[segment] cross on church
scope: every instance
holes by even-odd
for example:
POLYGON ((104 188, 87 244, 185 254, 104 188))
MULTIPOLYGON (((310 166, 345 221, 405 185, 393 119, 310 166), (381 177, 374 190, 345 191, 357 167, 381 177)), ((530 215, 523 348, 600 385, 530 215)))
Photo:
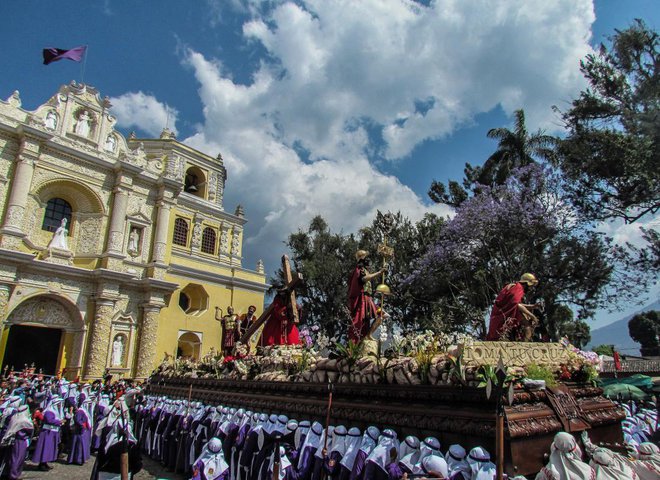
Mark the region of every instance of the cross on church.
MULTIPOLYGON (((290 262, 287 255, 282 255, 282 268, 286 283, 283 288, 278 291, 278 293, 284 293, 286 299, 287 309, 287 318, 295 323, 299 323, 299 314, 296 301, 295 289, 303 280, 302 274, 295 272, 291 273, 290 262)), ((252 336, 269 318, 275 307, 274 301, 246 331, 239 340, 243 344, 247 344, 252 336)))

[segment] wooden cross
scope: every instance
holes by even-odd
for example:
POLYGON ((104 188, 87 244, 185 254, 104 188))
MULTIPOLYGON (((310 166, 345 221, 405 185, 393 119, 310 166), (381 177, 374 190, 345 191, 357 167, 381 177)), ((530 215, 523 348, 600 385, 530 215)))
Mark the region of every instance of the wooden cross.
MULTIPOLYGON (((286 297, 287 309, 290 313, 294 323, 299 323, 299 314, 296 301, 295 289, 303 280, 301 273, 291 273, 289 257, 285 254, 282 258, 282 268, 286 282, 286 284, 283 288, 286 297)), ((252 336, 268 319, 274 308, 274 301, 269 306, 251 326, 245 332, 240 339, 240 343, 247 345, 252 336)))

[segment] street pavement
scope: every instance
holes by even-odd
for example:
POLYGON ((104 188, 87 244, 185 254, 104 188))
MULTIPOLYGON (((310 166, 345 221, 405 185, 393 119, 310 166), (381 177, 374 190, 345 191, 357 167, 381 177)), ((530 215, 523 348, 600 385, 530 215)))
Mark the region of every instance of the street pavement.
MULTIPOLYGON (((94 462, 95 458, 93 455, 86 464, 81 466, 77 465, 68 465, 62 461, 50 464, 54 468, 47 472, 37 470, 37 466, 27 461, 22 477, 25 480, 89 480, 94 462)), ((143 455, 143 470, 138 473, 133 480, 187 480, 186 476, 166 471, 160 464, 143 455)))

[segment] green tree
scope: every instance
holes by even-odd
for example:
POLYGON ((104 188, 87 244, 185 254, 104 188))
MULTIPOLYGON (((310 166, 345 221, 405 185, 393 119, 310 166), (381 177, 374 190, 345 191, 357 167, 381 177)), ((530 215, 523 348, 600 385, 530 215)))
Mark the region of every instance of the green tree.
POLYGON ((622 31, 616 30, 609 49, 603 44, 597 53, 588 55, 581 63, 581 70, 589 85, 562 115, 568 134, 559 144, 557 160, 566 180, 565 187, 574 205, 588 218, 596 220, 622 219, 626 222, 633 222, 660 209, 660 62, 658 33, 648 28, 642 20, 636 20, 632 26, 622 31))
MULTIPOLYGON (((297 290, 297 299, 302 308, 304 321, 308 323, 317 323, 327 332, 332 335, 346 331, 350 322, 350 317, 347 307, 347 280, 355 263, 355 253, 358 248, 358 244, 354 236, 331 232, 326 222, 320 215, 311 220, 307 231, 299 231, 290 235, 286 244, 292 253, 291 260, 296 270, 303 275, 304 283, 297 290)), ((269 279, 273 289, 279 288, 283 283, 283 272, 279 269, 275 278, 269 279)))
POLYGON ((660 311, 650 311, 638 314, 631 318, 628 324, 629 329, 629 333, 632 339, 641 345, 641 354, 644 356, 655 356, 660 355, 660 311))
MULTIPOLYGON (((390 214, 393 221, 392 229, 387 238, 387 244, 393 248, 394 255, 389 264, 389 270, 386 281, 392 292, 385 300, 385 310, 398 323, 403 327, 416 328, 425 328, 434 326, 437 313, 435 305, 419 298, 414 289, 404 283, 405 279, 412 273, 415 261, 421 257, 436 240, 443 225, 444 221, 432 213, 426 214, 416 225, 400 213, 390 214)), ((378 227, 383 216, 382 212, 378 212, 371 225, 360 230, 359 235, 361 247, 373 253, 378 251, 378 245, 383 242, 383 236, 378 227)), ((380 263, 373 268, 380 267, 380 263)))
POLYGON ((598 354, 598 355, 602 355, 613 356, 614 350, 613 345, 606 345, 602 344, 604 345, 600 345, 593 348, 592 351, 598 354))
MULTIPOLYGON (((304 285, 298 289, 298 299, 303 309, 305 322, 318 323, 327 333, 340 337, 346 334, 351 320, 347 305, 348 281, 356 263, 355 254, 359 248, 369 251, 373 270, 380 268, 382 260, 377 253, 379 244, 383 242, 383 234, 378 228, 384 215, 379 211, 370 225, 361 229, 357 236, 331 232, 323 217, 317 216, 312 220, 307 231, 300 231, 289 236, 287 244, 291 252, 291 259, 298 271, 304 275, 304 285)), ((392 228, 387 237, 387 244, 393 248, 395 256, 391 259, 386 281, 393 294, 385 298, 385 311, 391 315, 393 321, 409 327, 424 327, 433 319, 434 305, 416 298, 415 292, 401 282, 410 273, 415 259, 419 258, 431 243, 435 240, 443 222, 436 215, 428 214, 416 224, 397 213, 392 215, 392 228)), ((269 280, 275 289, 282 284, 282 272, 278 270, 277 277, 269 280)), ((374 281, 374 287, 380 282, 374 281)))
POLYGON ((558 339, 566 327, 562 311, 569 305, 576 310, 577 320, 587 320, 597 309, 609 307, 618 300, 631 299, 644 287, 631 276, 636 273, 629 269, 629 260, 622 248, 617 247, 606 237, 587 229, 575 219, 574 212, 560 200, 560 181, 550 168, 534 163, 515 170, 503 186, 485 187, 456 208, 456 215, 443 226, 436 242, 422 258, 407 281, 427 300, 437 302, 446 329, 471 331, 480 334, 485 333, 485 318, 499 290, 508 283, 517 279, 524 272, 536 273, 541 282, 528 303, 542 297, 546 306, 544 325, 551 339, 558 339))
POLYGON ((456 207, 468 198, 468 190, 477 193, 481 185, 491 187, 504 184, 513 170, 532 164, 539 160, 548 160, 553 158, 556 138, 545 134, 540 130, 530 134, 526 128, 524 111, 520 109, 514 112, 514 130, 502 127, 489 130, 487 136, 498 141, 497 149, 486 161, 483 166, 473 166, 467 162, 464 170, 465 176, 462 187, 455 181, 449 181, 447 186, 434 180, 429 191, 430 198, 437 203, 444 203, 456 207))

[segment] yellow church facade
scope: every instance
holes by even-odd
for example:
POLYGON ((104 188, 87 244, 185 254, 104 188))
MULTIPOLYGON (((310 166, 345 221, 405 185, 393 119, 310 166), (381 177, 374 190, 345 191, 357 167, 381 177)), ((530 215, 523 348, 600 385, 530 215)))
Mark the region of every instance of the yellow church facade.
POLYGON ((220 155, 213 158, 178 142, 166 128, 157 139, 127 138, 113 128, 117 120, 110 113, 110 103, 91 86, 71 82, 33 112, 23 109, 18 91, 0 103, 0 319, 2 326, 0 352, 3 368, 22 369, 26 364, 51 375, 62 371, 69 378, 98 379, 107 372, 120 377, 144 379, 166 355, 198 358, 221 345, 221 318, 230 304, 239 313, 252 304, 261 312, 266 284, 262 261, 253 270, 243 267, 242 248, 245 217, 240 205, 232 214, 224 210, 223 199, 227 173, 220 155))

